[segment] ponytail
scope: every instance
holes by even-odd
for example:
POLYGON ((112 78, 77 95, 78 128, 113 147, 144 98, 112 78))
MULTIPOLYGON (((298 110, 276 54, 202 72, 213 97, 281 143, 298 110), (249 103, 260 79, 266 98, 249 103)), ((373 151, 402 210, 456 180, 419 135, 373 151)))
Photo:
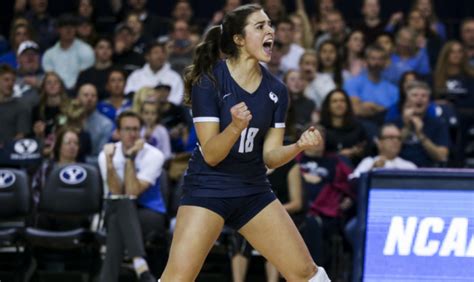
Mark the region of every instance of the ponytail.
POLYGON ((191 89, 193 85, 199 81, 202 75, 207 75, 215 82, 216 82, 212 72, 214 66, 220 58, 220 48, 222 29, 220 25, 215 25, 208 30, 203 41, 197 45, 194 55, 193 64, 187 67, 184 72, 184 79, 185 89, 184 104, 189 105, 191 104, 191 89))

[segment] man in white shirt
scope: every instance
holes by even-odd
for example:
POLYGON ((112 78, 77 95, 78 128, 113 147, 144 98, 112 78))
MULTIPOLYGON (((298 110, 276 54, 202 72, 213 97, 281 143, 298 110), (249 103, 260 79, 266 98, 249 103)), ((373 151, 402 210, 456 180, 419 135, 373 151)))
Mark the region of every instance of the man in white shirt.
POLYGON ((361 174, 369 171, 375 168, 400 169, 415 169, 418 167, 413 163, 398 157, 402 144, 402 138, 400 130, 395 124, 388 123, 383 125, 380 130, 379 135, 375 140, 379 153, 376 157, 367 157, 363 159, 354 171, 349 177, 352 178, 358 178, 361 174))
POLYGON ((126 249, 127 255, 133 259, 133 265, 140 282, 157 281, 151 274, 145 258, 144 239, 165 233, 165 217, 166 209, 160 186, 160 177, 165 156, 159 150, 140 139, 140 132, 142 125, 142 120, 138 114, 130 111, 124 111, 117 117, 117 128, 120 138, 120 142, 106 144, 99 156, 99 165, 104 185, 105 194, 108 199, 105 219, 107 228, 107 250, 102 268, 100 281, 118 281, 120 266, 126 249))
POLYGON ((165 44, 163 43, 153 42, 147 49, 145 54, 146 64, 140 69, 136 70, 128 77, 125 89, 126 94, 137 91, 144 87, 154 88, 157 84, 166 84, 171 86, 171 92, 167 100, 176 105, 180 105, 184 95, 184 85, 181 76, 176 72, 172 70, 169 63, 167 62, 168 56, 165 44))
POLYGON ((299 70, 299 61, 301 56, 304 52, 304 48, 297 44, 293 43, 294 31, 294 24, 289 18, 285 18, 276 23, 276 29, 275 34, 276 38, 282 45, 281 49, 282 55, 280 65, 280 70, 286 73, 289 69, 299 70))

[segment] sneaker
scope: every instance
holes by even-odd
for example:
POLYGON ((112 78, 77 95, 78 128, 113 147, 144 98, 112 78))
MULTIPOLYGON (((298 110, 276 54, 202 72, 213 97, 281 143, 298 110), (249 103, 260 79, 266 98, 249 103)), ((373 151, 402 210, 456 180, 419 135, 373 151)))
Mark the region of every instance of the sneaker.
POLYGON ((140 276, 138 280, 140 282, 156 282, 157 280, 151 273, 150 271, 144 271, 140 276))

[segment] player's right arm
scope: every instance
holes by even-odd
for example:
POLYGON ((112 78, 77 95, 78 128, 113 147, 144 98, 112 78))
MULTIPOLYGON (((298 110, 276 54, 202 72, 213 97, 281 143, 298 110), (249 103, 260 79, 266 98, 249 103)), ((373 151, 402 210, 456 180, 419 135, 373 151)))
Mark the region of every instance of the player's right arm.
POLYGON ((236 143, 240 136, 242 131, 247 128, 248 124, 252 117, 251 113, 245 103, 241 102, 231 108, 232 122, 221 132, 219 132, 219 122, 200 122, 195 120, 195 125, 198 139, 200 144, 203 157, 206 163, 211 166, 215 166, 221 162, 225 158, 226 158, 234 144, 236 143))

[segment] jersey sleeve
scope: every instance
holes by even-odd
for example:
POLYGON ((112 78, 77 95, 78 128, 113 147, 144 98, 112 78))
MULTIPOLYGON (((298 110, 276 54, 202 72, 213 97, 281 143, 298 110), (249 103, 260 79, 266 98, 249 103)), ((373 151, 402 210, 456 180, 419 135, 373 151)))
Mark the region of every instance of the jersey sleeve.
POLYGON ((193 122, 195 123, 200 122, 219 122, 220 120, 219 108, 218 97, 218 91, 213 81, 207 76, 203 76, 199 82, 193 85, 191 93, 193 122))
POLYGON ((288 92, 285 86, 282 85, 280 89, 276 94, 278 98, 275 103, 276 105, 275 109, 273 113, 273 118, 271 127, 276 128, 285 128, 285 122, 289 104, 288 102, 289 98, 288 92))

